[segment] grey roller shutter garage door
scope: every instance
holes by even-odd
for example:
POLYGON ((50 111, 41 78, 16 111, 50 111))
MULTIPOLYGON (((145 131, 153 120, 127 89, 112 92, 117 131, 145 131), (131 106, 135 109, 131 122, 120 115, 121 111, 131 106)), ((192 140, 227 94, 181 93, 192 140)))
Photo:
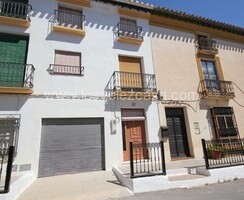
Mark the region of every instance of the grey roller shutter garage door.
POLYGON ((105 169, 104 142, 104 120, 100 118, 97 119, 91 118, 87 119, 43 119, 42 124, 42 132, 40 152, 39 169, 39 177, 43 177, 66 174, 101 170, 105 169))

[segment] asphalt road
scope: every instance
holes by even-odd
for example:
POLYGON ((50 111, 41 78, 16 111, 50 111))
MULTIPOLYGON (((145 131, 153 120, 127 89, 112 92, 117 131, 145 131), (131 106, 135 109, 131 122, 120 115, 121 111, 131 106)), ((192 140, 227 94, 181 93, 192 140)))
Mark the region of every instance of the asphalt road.
POLYGON ((135 196, 121 198, 115 200, 244 200, 244 179, 240 180, 238 180, 230 182, 222 183, 211 185, 209 185, 202 187, 187 189, 177 189, 165 191, 152 192, 148 193, 139 194, 133 195, 135 196))

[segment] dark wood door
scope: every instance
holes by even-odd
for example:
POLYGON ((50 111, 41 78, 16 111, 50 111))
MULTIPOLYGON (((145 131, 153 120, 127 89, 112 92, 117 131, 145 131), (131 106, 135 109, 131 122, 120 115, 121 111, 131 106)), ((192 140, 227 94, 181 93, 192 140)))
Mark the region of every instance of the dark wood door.
MULTIPOLYGON (((124 161, 129 161, 130 159, 130 142, 137 143, 144 143, 146 142, 145 131, 145 125, 144 121, 127 121, 122 123, 123 131, 123 155, 124 161)), ((136 155, 139 157, 143 157, 143 155, 136 155)))
POLYGON ((180 157, 186 157, 190 156, 188 142, 184 116, 183 109, 179 108, 167 108, 166 111, 167 124, 169 128, 169 140, 171 157, 173 158, 180 157))

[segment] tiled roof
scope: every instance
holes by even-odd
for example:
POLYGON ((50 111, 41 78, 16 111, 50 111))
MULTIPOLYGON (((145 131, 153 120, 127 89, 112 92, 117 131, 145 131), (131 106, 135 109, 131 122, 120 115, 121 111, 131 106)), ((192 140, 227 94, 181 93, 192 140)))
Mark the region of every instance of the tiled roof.
POLYGON ((187 12, 177 11, 175 10, 146 3, 136 0, 100 0, 106 3, 118 4, 119 5, 131 7, 135 9, 146 11, 147 11, 153 14, 171 18, 192 23, 198 24, 209 27, 233 33, 244 36, 244 29, 243 27, 239 27, 234 25, 222 22, 217 21, 203 17, 186 13, 187 12))

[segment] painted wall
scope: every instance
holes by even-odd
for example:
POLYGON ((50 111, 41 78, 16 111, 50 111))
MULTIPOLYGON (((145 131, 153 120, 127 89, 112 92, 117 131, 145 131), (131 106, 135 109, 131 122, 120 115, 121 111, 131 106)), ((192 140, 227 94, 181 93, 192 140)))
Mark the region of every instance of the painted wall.
POLYGON ((70 118, 103 117, 105 122, 105 147, 106 167, 107 171, 115 165, 122 164, 123 160, 121 119, 121 108, 141 108, 145 109, 146 117, 147 136, 149 141, 158 141, 159 121, 157 113, 157 104, 146 101, 112 101, 100 99, 63 99, 75 95, 104 96, 106 86, 113 72, 119 70, 119 66, 118 55, 134 56, 142 58, 142 65, 144 73, 154 73, 151 51, 151 45, 150 36, 146 34, 149 30, 149 24, 147 20, 137 19, 137 24, 142 27, 145 32, 144 43, 140 46, 118 43, 115 36, 116 30, 120 17, 115 7, 99 3, 93 2, 91 8, 81 8, 86 18, 85 26, 86 34, 84 38, 77 36, 66 34, 56 33, 52 31, 53 14, 58 5, 56 1, 46 0, 40 1, 30 0, 29 2, 33 8, 31 20, 31 26, 27 29, 8 26, 0 26, 0 32, 30 35, 29 47, 27 63, 33 64, 36 69, 34 79, 34 92, 32 96, 14 95, 1 95, 0 102, 0 114, 7 116, 20 113, 21 117, 18 148, 18 154, 15 161, 15 165, 31 164, 31 170, 37 177, 38 171, 39 155, 41 135, 41 122, 42 118, 70 118), (51 75, 47 72, 49 65, 54 63, 54 54, 55 50, 62 50, 82 53, 82 64, 85 68, 84 77, 79 77, 51 75), (111 119, 115 119, 118 118, 117 133, 113 135, 110 128, 111 119), (61 98, 55 98, 52 95, 61 95, 61 98))
MULTIPOLYGON (((201 138, 209 139, 212 138, 215 133, 214 132, 211 115, 209 108, 221 106, 229 106, 233 107, 237 120, 241 137, 243 137, 244 131, 244 122, 243 107, 239 106, 232 100, 199 101, 199 96, 197 92, 199 85, 200 78, 196 60, 196 55, 195 34, 193 33, 185 32, 164 27, 159 27, 151 26, 150 31, 154 64, 158 90, 160 90, 164 100, 185 100, 185 102, 181 104, 168 103, 159 105, 159 109, 161 125, 165 126, 166 124, 165 108, 170 107, 180 107, 184 108, 188 139, 189 144, 192 157, 199 158, 203 157, 202 153, 201 138), (194 128, 194 122, 199 122, 200 126, 200 134, 197 134, 194 128)), ((244 62, 244 45, 229 42, 221 40, 217 40, 219 47, 219 54, 220 60, 223 70, 224 76, 226 81, 234 81, 240 88, 244 89, 244 84, 243 79, 244 69, 242 66, 244 62)), ((244 106, 243 94, 235 87, 236 96, 235 100, 244 106)), ((169 148, 169 143, 168 138, 164 138, 166 149, 166 159, 171 160, 169 148)))

